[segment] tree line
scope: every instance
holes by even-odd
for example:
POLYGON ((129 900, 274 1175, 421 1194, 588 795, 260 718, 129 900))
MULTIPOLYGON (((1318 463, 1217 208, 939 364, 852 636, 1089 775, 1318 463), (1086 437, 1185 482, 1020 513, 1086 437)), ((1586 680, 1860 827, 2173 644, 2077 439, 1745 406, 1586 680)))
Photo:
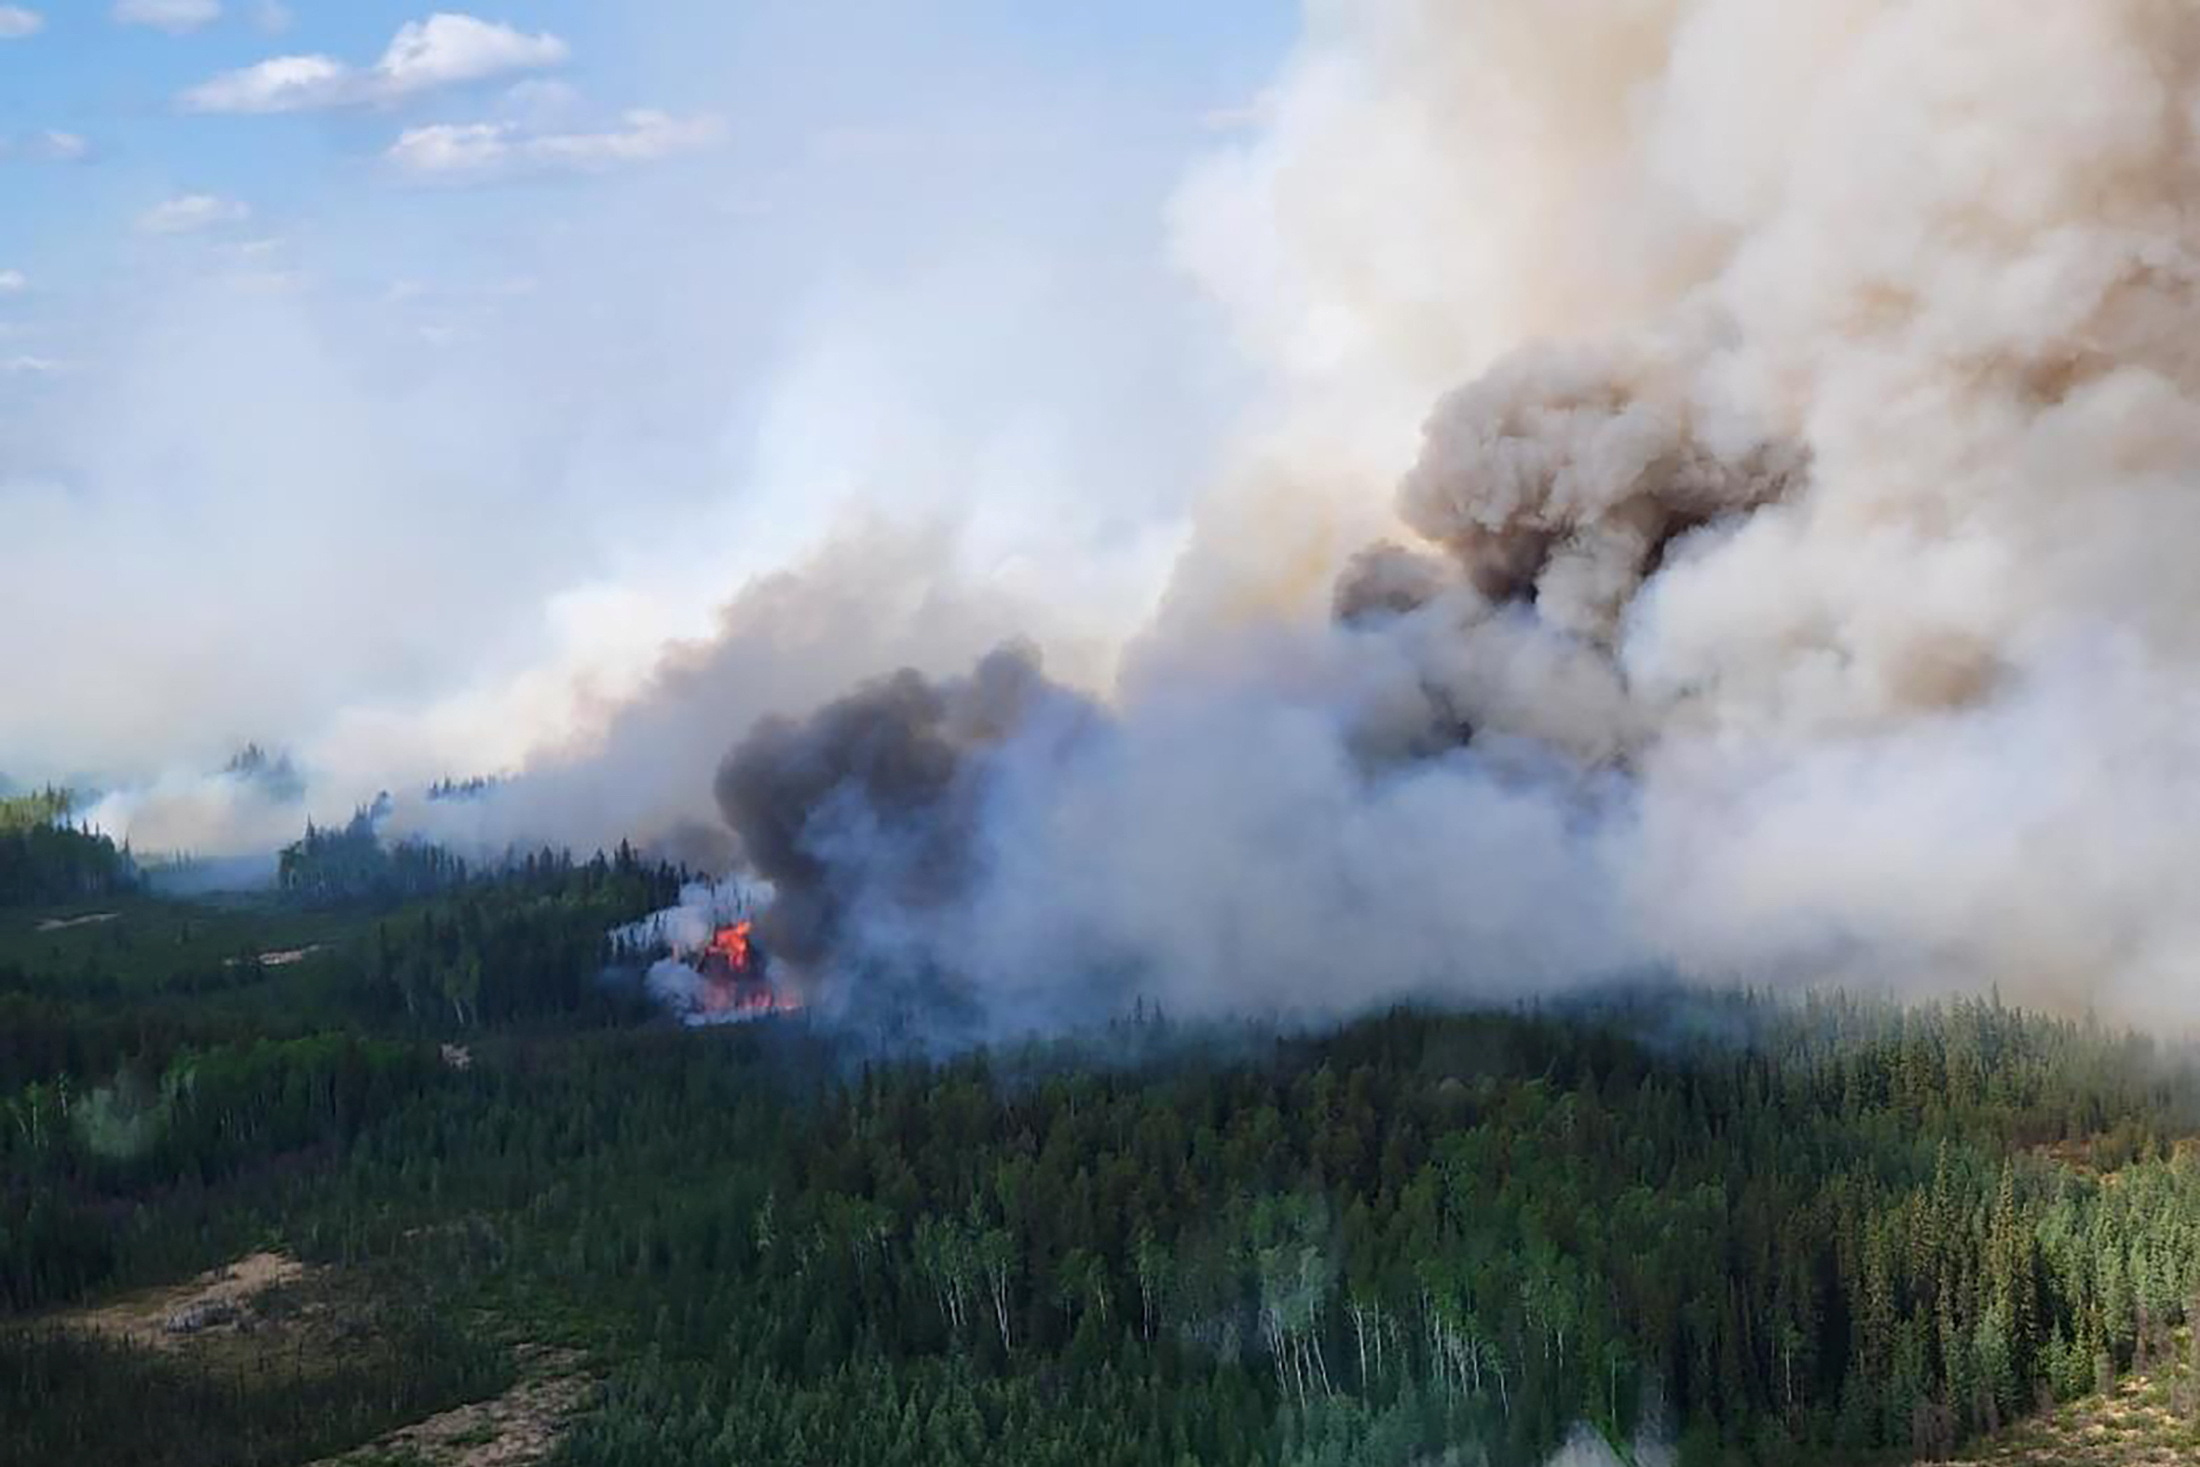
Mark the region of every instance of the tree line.
POLYGON ((51 787, 33 793, 0 798, 0 906, 66 903, 104 899, 137 888, 141 876, 128 850, 100 832, 69 822, 76 805, 72 791, 51 787))

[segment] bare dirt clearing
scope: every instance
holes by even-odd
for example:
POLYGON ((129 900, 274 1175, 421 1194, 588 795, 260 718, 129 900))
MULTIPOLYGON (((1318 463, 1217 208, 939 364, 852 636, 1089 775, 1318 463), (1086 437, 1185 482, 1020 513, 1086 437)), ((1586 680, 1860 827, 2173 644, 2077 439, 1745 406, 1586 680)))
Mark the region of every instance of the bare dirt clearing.
POLYGON ((390 1462, 422 1467, 530 1467, 547 1459, 595 1390, 595 1381, 582 1370, 581 1356, 572 1351, 529 1346, 518 1351, 520 1378, 509 1390, 491 1399, 457 1407, 395 1431, 367 1445, 317 1463, 313 1467, 377 1467, 390 1462))
POLYGON ((57 1323, 160 1352, 181 1349, 224 1336, 251 1332, 260 1323, 256 1302, 271 1290, 306 1279, 309 1270, 297 1260, 276 1252, 259 1252, 180 1285, 144 1292, 106 1305, 61 1316, 57 1323))
MULTIPOLYGON (((283 1253, 263 1250, 193 1279, 52 1317, 56 1327, 159 1353, 198 1372, 288 1375, 294 1369, 314 1373, 346 1358, 380 1329, 380 1309, 368 1280, 339 1269, 310 1267, 283 1253)), ((363 1445, 321 1459, 313 1467, 529 1467, 548 1459, 598 1385, 578 1351, 523 1343, 511 1355, 517 1374, 509 1388, 494 1396, 445 1410, 400 1426, 363 1445)))

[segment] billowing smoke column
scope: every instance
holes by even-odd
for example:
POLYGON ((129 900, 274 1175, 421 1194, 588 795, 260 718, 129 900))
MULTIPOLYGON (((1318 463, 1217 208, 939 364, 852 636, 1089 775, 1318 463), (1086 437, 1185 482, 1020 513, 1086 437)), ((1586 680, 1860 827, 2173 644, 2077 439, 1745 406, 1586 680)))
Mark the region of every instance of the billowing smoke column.
POLYGON ((1057 1021, 1143 993, 1180 1007, 1346 1007, 1414 993, 1515 993, 1654 967, 1711 975, 1963 986, 2176 1012, 2198 914, 2184 834, 2196 825, 2192 551, 2199 547, 2191 128, 2198 19, 2169 3, 2048 3, 2019 25, 1977 0, 1761 8, 1706 2, 1612 8, 1607 24, 1495 5, 1377 4, 1319 13, 1268 134, 1187 193, 1186 250, 1195 263, 1247 238, 1213 274, 1250 340, 1273 348, 1292 384, 1286 422, 1204 519, 1164 613, 1104 703, 1049 687, 1025 654, 1002 655, 962 682, 899 676, 744 738, 717 781, 721 810, 777 896, 760 924, 787 960, 868 1000, 902 974, 953 987, 995 1026, 1057 1021), (1393 455, 1394 400, 1426 392, 1417 452, 1393 455), (1387 532, 1364 510, 1371 472, 1391 481, 1387 532))
POLYGON ((1167 607, 1104 708, 1053 691, 1015 654, 956 684, 898 677, 741 741, 717 782, 722 810, 777 895, 764 926, 823 981, 944 973, 1001 1028, 1102 1012, 1138 992, 1179 1009, 1342 1008, 1425 993, 1515 994, 1654 968, 1710 977, 1954 987, 1994 982, 2022 996, 2176 1015, 2200 995, 2200 576, 2200 11, 2180 0, 1973 0, 1686 0, 1522 7, 1505 0, 1317 4, 1264 136, 1203 170, 1180 208, 1184 253, 1286 380, 1284 422, 1203 518, 1167 607), (1418 397, 1425 427, 1408 453, 1395 404, 1418 397), (1386 533, 1366 507, 1385 478, 1396 516, 1386 533))
POLYGON ((774 953, 799 968, 848 967, 868 943, 870 961, 890 983, 935 978, 960 966, 942 962, 933 931, 943 911, 964 899, 980 874, 979 843, 992 759, 1011 740, 1032 740, 1043 726, 1065 738, 1091 713, 1084 701, 1044 680, 1032 649, 1010 645, 984 658, 969 677, 937 683, 909 670, 869 683, 801 720, 774 717, 761 722, 727 757, 716 776, 716 798, 749 863, 774 894, 761 919, 760 935, 774 953))

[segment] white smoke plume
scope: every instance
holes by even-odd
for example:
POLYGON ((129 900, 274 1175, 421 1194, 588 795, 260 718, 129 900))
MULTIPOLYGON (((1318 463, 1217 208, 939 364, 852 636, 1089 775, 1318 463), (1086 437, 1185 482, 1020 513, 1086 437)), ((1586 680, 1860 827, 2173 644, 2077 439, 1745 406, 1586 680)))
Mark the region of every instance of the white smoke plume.
POLYGON ((227 856, 241 849, 270 852, 301 835, 306 809, 298 800, 229 770, 198 775, 170 772, 147 784, 106 793, 82 813, 85 821, 97 829, 127 832, 148 851, 187 858, 206 855, 227 856), (215 848, 203 851, 198 843, 213 835, 215 848))
POLYGON ((612 937, 615 952, 622 954, 653 954, 663 949, 676 956, 695 954, 704 948, 718 929, 753 917, 772 897, 769 886, 735 877, 720 881, 694 882, 682 887, 678 904, 614 931, 612 937))
MULTIPOLYGON (((1426 993, 1520 994, 1652 968, 1722 978, 1973 987, 2160 1016, 2189 1012, 2200 901, 2185 834, 2200 826, 2200 581, 2200 222, 2200 14, 2174 0, 2046 0, 2017 22, 1994 0, 1616 0, 1550 5, 1393 0, 1314 6, 1266 136, 1199 171, 1181 201, 1182 249, 1280 371, 1279 422, 1207 510, 1161 617, 1103 710, 1067 731, 1051 717, 954 755, 932 779, 953 801, 895 802, 862 780, 794 781, 805 870, 781 892, 833 913, 826 961, 855 976, 906 967, 957 972, 1005 1027, 1144 994, 1177 1008, 1340 1008, 1426 993), (921 852, 934 884, 879 878, 881 850, 921 852)), ((860 742, 844 704, 776 742, 789 771, 860 742)))
POLYGON ((611 933, 615 973, 628 963, 643 962, 642 981, 645 991, 663 1008, 691 1027, 754 1018, 756 1013, 732 1009, 713 1009, 708 999, 709 982, 694 963, 720 929, 751 919, 772 899, 770 886, 736 877, 720 881, 690 883, 682 889, 678 903, 611 933))

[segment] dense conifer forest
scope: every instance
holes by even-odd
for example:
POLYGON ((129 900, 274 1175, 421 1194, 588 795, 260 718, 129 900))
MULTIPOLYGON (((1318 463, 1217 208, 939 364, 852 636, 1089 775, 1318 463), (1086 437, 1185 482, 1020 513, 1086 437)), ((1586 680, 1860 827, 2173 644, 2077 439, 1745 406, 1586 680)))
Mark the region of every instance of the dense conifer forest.
POLYGON ((0 906, 63 902, 104 897, 130 890, 138 884, 138 874, 129 854, 107 837, 69 823, 75 803, 69 792, 50 788, 30 795, 0 797, 0 906))
MULTIPOLYGON (((1659 1442, 1693 1465, 1930 1459, 2176 1354, 2200 1295, 2200 1070, 2185 1051, 2102 1024, 2024 1013, 1990 996, 1918 1008, 1858 997, 1642 992, 1483 1012, 1392 1010, 1331 1028, 1189 1027, 1140 1009, 1105 1032, 935 1059, 879 1048, 799 1015, 690 1031, 658 1017, 633 982, 606 981, 609 930, 669 902, 683 875, 622 852, 586 859, 546 852, 421 883, 297 878, 279 894, 192 906, 131 896, 99 909, 11 904, 0 925, 0 1462, 303 1463, 508 1384, 519 1352, 555 1348, 585 1362, 586 1393, 554 1450, 564 1467, 710 1463, 1534 1464, 1586 1429, 1620 1457, 1659 1442), (292 1312, 341 1331, 237 1339, 220 1364, 72 1325, 98 1303, 188 1277, 259 1248, 307 1270, 292 1312)), ((293 871, 390 870, 341 833, 296 847, 293 871)))

